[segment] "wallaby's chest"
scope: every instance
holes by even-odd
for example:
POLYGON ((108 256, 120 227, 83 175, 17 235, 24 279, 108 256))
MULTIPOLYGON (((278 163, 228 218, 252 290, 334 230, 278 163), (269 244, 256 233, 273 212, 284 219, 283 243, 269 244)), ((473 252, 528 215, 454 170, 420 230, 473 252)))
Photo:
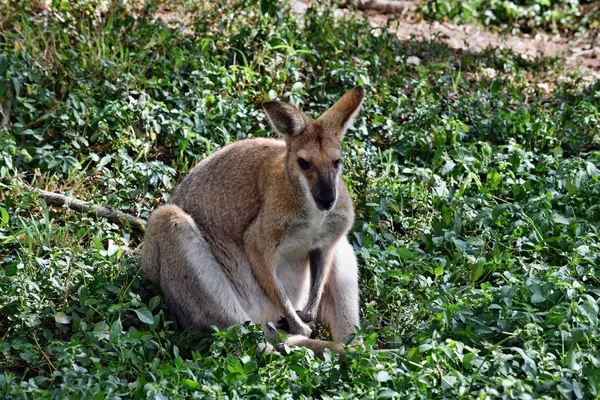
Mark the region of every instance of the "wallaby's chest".
POLYGON ((278 252, 291 256, 303 257, 307 256, 309 251, 314 249, 326 247, 332 243, 345 233, 348 222, 343 215, 335 214, 331 214, 324 216, 318 216, 301 214, 292 219, 289 224, 288 229, 278 246, 278 252))

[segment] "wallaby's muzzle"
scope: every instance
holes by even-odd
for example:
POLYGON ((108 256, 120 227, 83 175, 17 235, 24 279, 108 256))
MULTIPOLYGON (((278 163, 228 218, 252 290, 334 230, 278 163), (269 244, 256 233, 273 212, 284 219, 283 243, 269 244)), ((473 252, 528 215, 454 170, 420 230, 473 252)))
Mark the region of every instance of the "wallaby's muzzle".
POLYGON ((317 184, 317 191, 313 196, 318 208, 323 211, 330 210, 333 206, 335 202, 336 198, 336 191, 335 184, 332 180, 327 177, 320 177, 317 184))

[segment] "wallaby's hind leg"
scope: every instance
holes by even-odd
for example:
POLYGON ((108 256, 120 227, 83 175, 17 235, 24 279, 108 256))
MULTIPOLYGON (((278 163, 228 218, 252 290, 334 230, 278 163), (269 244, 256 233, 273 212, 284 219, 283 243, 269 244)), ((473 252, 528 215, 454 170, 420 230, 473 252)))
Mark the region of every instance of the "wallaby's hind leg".
POLYGON ((251 319, 242 307, 226 276, 215 259, 206 240, 191 217, 175 205, 165 205, 154 212, 149 221, 142 250, 141 263, 145 276, 160 287, 164 294, 169 309, 176 317, 181 329, 192 329, 206 330, 212 325, 222 329, 230 325, 242 323, 251 319))
POLYGON ((346 337, 355 331, 355 326, 359 326, 359 301, 358 278, 358 270, 355 252, 345 236, 335 246, 335 253, 332 268, 325 286, 318 313, 317 320, 327 326, 331 333, 333 340, 343 342, 346 337))

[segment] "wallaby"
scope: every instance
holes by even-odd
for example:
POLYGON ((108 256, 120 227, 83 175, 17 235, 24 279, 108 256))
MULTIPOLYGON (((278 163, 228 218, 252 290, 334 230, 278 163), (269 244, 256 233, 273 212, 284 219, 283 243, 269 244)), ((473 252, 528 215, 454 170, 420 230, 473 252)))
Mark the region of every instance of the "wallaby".
POLYGON ((364 96, 364 89, 359 86, 348 92, 314 122, 295 107, 279 101, 264 102, 263 108, 273 129, 284 137, 284 141, 260 138, 242 140, 225 146, 196 165, 176 188, 168 203, 154 211, 148 223, 141 255, 141 265, 145 276, 163 291, 169 309, 174 314, 181 329, 207 329, 214 325, 220 329, 247 321, 262 325, 270 339, 268 324, 284 318, 279 326, 287 329, 288 343, 310 348, 319 356, 325 348, 342 353, 344 348, 336 343, 309 339, 312 330, 307 323, 321 322, 328 328, 334 341, 343 341, 359 324, 358 270, 355 254, 346 236, 353 223, 353 205, 347 188, 342 180, 341 141, 359 110, 364 96))

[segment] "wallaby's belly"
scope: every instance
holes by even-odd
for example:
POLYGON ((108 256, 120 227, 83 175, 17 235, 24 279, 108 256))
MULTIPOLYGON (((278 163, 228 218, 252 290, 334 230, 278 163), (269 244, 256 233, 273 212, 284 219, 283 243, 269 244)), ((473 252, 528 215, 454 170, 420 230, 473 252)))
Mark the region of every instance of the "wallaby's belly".
MULTIPOLYGON (((238 298, 242 307, 254 323, 265 324, 269 322, 275 322, 282 316, 264 292, 255 278, 243 249, 236 246, 231 246, 226 249, 220 246, 213 253, 228 278, 234 291, 238 298)), ((287 296, 297 310, 302 310, 308 301, 310 281, 310 273, 307 254, 304 258, 289 254, 280 254, 277 260, 277 267, 276 271, 277 277, 282 284, 287 296)))
MULTIPOLYGON (((299 223, 289 232, 277 246, 276 268, 276 274, 295 310, 303 310, 308 301, 310 289, 310 268, 308 258, 309 251, 320 246, 322 240, 327 237, 326 224, 324 220, 320 223, 299 223)), ((277 320, 281 317, 280 313, 266 296, 259 286, 256 291, 260 292, 260 298, 248 302, 248 306, 252 309, 249 313, 257 322, 264 323, 277 320)))

